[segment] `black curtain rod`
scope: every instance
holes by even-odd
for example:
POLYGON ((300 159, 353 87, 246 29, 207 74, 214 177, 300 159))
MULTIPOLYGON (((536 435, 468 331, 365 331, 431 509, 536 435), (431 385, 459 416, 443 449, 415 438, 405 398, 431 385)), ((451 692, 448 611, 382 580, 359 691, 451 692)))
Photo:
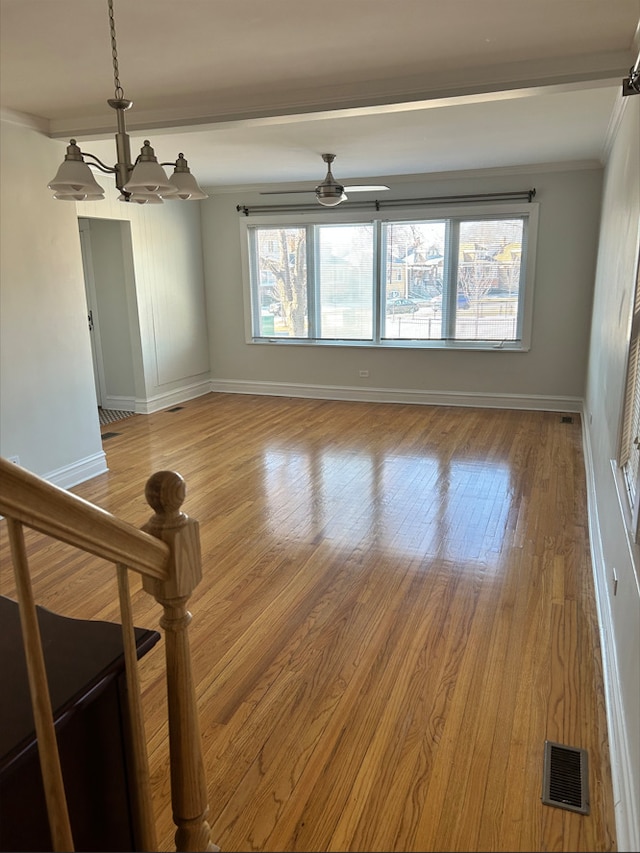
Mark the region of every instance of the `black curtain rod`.
MULTIPOLYGON (((340 206, 321 208, 329 211, 334 210, 338 207, 342 209, 374 209, 378 211, 383 207, 393 207, 401 206, 406 207, 458 202, 505 201, 525 200, 531 202, 536 194, 536 188, 528 190, 492 193, 456 195, 422 198, 397 199, 360 201, 348 202, 346 208, 340 206)), ((238 204, 236 210, 246 216, 255 213, 318 212, 321 206, 317 204, 252 205, 250 206, 238 204)))

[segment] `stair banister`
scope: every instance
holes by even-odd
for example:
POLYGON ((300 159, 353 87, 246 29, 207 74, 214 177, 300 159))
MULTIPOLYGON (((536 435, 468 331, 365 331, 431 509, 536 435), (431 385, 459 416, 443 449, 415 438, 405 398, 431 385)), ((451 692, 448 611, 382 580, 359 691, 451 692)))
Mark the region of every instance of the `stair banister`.
POLYGON ((188 517, 180 509, 186 494, 185 482, 179 474, 171 471, 160 471, 150 477, 145 490, 147 501, 155 512, 142 529, 168 544, 170 549, 169 578, 165 580, 143 577, 143 586, 164 608, 160 623, 165 632, 165 643, 173 817, 177 828, 175 837, 176 851, 219 851, 218 847, 212 843, 207 816, 209 810, 189 644, 188 627, 192 617, 187 606, 191 594, 201 579, 201 560, 198 522, 188 517))

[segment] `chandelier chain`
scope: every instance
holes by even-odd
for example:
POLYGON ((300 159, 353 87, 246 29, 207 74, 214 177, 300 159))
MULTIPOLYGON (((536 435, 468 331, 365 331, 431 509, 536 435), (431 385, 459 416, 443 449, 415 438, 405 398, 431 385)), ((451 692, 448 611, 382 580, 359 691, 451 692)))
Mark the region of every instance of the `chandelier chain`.
POLYGON ((117 49, 115 29, 115 23, 113 9, 113 0, 108 0, 109 17, 111 38, 112 55, 114 74, 115 95, 116 99, 124 99, 124 91, 120 83, 119 75, 117 49))

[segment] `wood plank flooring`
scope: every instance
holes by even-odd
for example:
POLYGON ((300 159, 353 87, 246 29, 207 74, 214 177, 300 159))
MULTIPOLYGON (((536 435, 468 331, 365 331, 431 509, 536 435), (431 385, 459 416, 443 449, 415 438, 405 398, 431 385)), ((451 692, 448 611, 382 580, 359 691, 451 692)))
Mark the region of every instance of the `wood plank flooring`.
MULTIPOLYGON (((139 527, 152 514, 143 497, 146 478, 159 469, 177 470, 187 481, 186 513, 200 521, 204 578, 193 597, 191 637, 214 841, 225 851, 604 851, 616 850, 601 661, 587 533, 585 480, 579 415, 567 424, 558 413, 361 403, 222 394, 213 394, 152 415, 138 415, 108 426, 116 435, 103 442, 110 471, 72 490, 139 527), (544 739, 588 750, 591 813, 587 816, 541 804, 544 739)), ((115 570, 109 565, 28 531, 37 602, 72 617, 118 620, 115 570)), ((142 660, 141 670, 160 850, 172 850, 163 677, 163 642, 142 660)), ((135 624, 156 628, 160 610, 132 577, 135 624)), ((14 594, 4 528, 0 593, 14 594)))

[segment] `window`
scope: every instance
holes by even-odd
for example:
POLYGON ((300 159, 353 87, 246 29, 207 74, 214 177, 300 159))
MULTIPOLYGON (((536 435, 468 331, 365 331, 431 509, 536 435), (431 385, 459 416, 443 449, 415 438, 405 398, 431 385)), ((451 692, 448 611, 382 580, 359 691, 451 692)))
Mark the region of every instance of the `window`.
POLYGON ((631 524, 635 541, 638 541, 640 510, 640 383, 640 260, 639 258, 637 271, 628 361, 621 436, 619 458, 619 464, 623 474, 632 520, 631 524))
POLYGON ((277 216, 243 221, 251 312, 250 339, 259 342, 491 349, 525 349, 529 346, 533 281, 533 258, 537 205, 483 206, 483 211, 424 218, 396 215, 394 219, 358 220, 356 213, 333 214, 331 223, 317 215, 297 214, 297 223, 277 216))

